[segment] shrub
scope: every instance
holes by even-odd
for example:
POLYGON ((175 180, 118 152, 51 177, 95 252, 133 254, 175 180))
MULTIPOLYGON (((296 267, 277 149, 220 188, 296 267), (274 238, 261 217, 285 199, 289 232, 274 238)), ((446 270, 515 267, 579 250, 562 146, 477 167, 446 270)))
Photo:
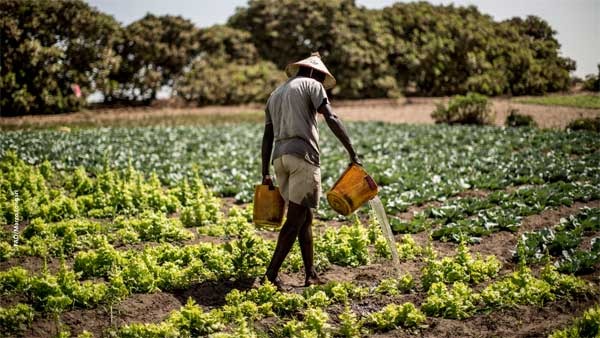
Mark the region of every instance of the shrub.
POLYGON ((486 96, 475 93, 468 93, 466 96, 458 95, 451 99, 447 107, 442 104, 438 104, 437 109, 430 115, 437 123, 460 124, 474 124, 478 125, 491 124, 493 121, 493 114, 491 110, 491 105, 486 96))
POLYGON ((575 131, 582 130, 597 132, 600 132, 600 117, 593 118, 579 118, 572 121, 567 125, 566 129, 575 131))
POLYGON ((598 64, 598 74, 590 74, 586 76, 584 81, 583 82, 583 89, 586 90, 596 92, 600 92, 600 64, 598 64))
POLYGON ((537 127, 537 123, 533 119, 532 117, 528 115, 520 114, 517 109, 511 109, 506 119, 505 124, 508 127, 537 127))

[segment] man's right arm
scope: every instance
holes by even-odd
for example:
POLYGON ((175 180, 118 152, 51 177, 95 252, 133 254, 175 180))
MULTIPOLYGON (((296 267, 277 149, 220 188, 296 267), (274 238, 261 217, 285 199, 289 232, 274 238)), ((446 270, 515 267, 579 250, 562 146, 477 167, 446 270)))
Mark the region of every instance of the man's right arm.
POLYGON ((348 152, 351 162, 357 164, 362 165, 353 147, 349 137, 344 126, 343 126, 342 122, 333 112, 330 105, 327 101, 323 101, 325 102, 319 107, 318 112, 323 115, 328 126, 333 133, 340 141, 348 152))
POLYGON ((269 174, 270 162, 272 151, 274 138, 273 123, 265 124, 264 132, 262 142, 261 152, 262 156, 262 168, 263 184, 272 185, 272 181, 269 174))

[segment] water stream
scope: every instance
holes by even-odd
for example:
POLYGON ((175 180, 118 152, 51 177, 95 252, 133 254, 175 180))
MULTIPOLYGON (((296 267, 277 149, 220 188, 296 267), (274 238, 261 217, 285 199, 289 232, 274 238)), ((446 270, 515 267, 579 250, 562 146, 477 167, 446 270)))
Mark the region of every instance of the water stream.
POLYGON ((375 213, 381 227, 383 235, 385 238, 391 251, 392 259, 393 266, 397 274, 399 271, 399 266, 400 262, 398 256, 395 240, 390 226, 388 220, 387 216, 382 203, 378 196, 376 196, 369 201, 369 205, 375 213))

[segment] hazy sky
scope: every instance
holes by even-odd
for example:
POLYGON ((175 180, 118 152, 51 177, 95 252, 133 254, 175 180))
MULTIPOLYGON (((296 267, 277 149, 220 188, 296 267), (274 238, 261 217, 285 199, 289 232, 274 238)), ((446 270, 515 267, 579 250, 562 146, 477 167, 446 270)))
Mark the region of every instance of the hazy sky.
MULTIPOLYGON (((576 74, 580 76, 598 72, 596 64, 600 63, 600 0, 450 0, 435 0, 429 2, 435 4, 475 5, 483 12, 492 16, 497 20, 501 20, 515 16, 537 15, 548 21, 557 32, 557 37, 562 46, 562 54, 576 60, 577 64, 576 74)), ((247 0, 86 0, 92 5, 104 12, 112 15, 122 23, 127 24, 142 17, 148 12, 159 15, 164 14, 180 15, 191 20, 201 27, 205 27, 218 23, 224 23, 230 15, 234 14, 235 8, 246 4, 247 0)), ((356 0, 357 4, 372 8, 380 8, 398 1, 390 0, 356 0)))

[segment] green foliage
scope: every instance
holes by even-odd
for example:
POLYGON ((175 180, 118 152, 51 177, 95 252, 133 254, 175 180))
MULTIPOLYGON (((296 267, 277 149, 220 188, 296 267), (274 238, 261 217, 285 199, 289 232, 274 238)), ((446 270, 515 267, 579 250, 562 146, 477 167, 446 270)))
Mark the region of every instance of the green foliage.
POLYGON ((101 238, 95 249, 91 250, 78 252, 75 256, 74 263, 74 270, 81 273, 85 277, 99 277, 108 276, 108 274, 113 268, 122 264, 123 262, 123 258, 119 252, 104 238, 101 238))
POLYGON ((312 285, 304 290, 303 296, 307 299, 311 298, 315 293, 321 292, 333 301, 347 303, 351 300, 364 298, 368 295, 369 291, 367 288, 355 285, 349 282, 337 282, 333 281, 323 285, 312 285))
POLYGON ((200 42, 203 51, 176 80, 175 89, 178 95, 186 101, 201 105, 212 104, 236 104, 252 102, 264 102, 272 91, 284 80, 283 72, 272 63, 259 58, 256 49, 251 40, 251 36, 248 32, 225 26, 216 25, 202 30, 200 34, 200 42))
POLYGON ((340 324, 339 328, 336 332, 336 336, 345 337, 357 337, 361 336, 361 324, 358 320, 356 314, 349 308, 351 307, 346 306, 343 312, 338 316, 340 324))
POLYGON ((342 226, 338 229, 328 228, 322 236, 315 243, 316 250, 324 252, 328 259, 331 263, 343 266, 352 266, 354 267, 367 264, 369 260, 368 246, 369 242, 367 230, 358 222, 351 226, 342 226))
POLYGON ((494 116, 491 110, 491 105, 488 101, 487 97, 476 93, 469 93, 465 96, 459 95, 452 98, 447 107, 443 104, 439 104, 431 116, 437 123, 458 124, 468 124, 483 125, 493 123, 494 116))
POLYGON ((6 242, 0 242, 0 262, 2 262, 8 260, 13 254, 13 245, 10 244, 6 242))
POLYGON ((28 271, 20 267, 13 267, 5 271, 0 271, 0 293, 5 294, 12 294, 25 291, 28 285, 28 281, 29 275, 28 271))
POLYGON ((566 128, 567 130, 580 131, 600 132, 600 116, 595 118, 578 118, 570 122, 569 123, 566 128))
POLYGON ((401 305, 395 304, 389 304, 380 311, 370 314, 366 321, 370 325, 381 331, 385 331, 401 327, 410 328, 418 326, 424 323, 426 318, 424 314, 411 303, 405 303, 401 305))
POLYGON ((167 241, 179 241, 188 240, 193 238, 193 234, 183 228, 180 222, 176 219, 167 217, 161 213, 156 213, 152 211, 146 211, 137 217, 133 218, 128 218, 121 216, 117 217, 114 221, 114 229, 125 229, 130 228, 136 231, 142 241, 154 241, 158 242, 167 241))
POLYGON ((474 259, 470 253, 468 248, 464 242, 461 242, 454 257, 444 257, 440 260, 429 258, 426 265, 422 269, 422 275, 421 279, 424 289, 427 290, 435 283, 441 282, 446 283, 460 282, 477 284, 495 276, 501 268, 501 264, 495 256, 488 256, 484 261, 479 255, 474 259))
POLYGON ((234 270, 239 277, 244 277, 255 276, 262 272, 267 263, 270 259, 272 253, 270 248, 262 237, 254 235, 244 236, 236 240, 229 242, 224 245, 225 251, 231 254, 231 260, 234 270))
POLYGON ((590 74, 586 75, 585 79, 583 82, 583 89, 586 90, 594 92, 600 92, 600 64, 598 64, 598 74, 590 74))
POLYGON ((542 306, 548 302, 553 301, 558 297, 587 293, 588 288, 587 283, 573 276, 558 273, 554 267, 550 266, 546 266, 542 272, 542 278, 536 278, 527 267, 521 266, 519 270, 506 277, 487 286, 481 293, 481 298, 488 307, 511 307, 517 305, 529 305, 542 306))
POLYGON ((313 0, 300 3, 290 0, 272 2, 265 0, 256 0, 243 7, 229 20, 229 25, 252 33, 252 39, 261 57, 283 68, 287 62, 305 57, 312 51, 320 51, 333 74, 340 80, 333 93, 343 98, 396 97, 406 88, 411 88, 420 94, 437 96, 478 92, 486 95, 535 93, 539 94, 568 88, 570 71, 575 69, 574 61, 560 56, 558 42, 551 27, 540 18, 531 16, 525 19, 515 18, 502 22, 494 22, 491 17, 481 13, 474 7, 437 6, 426 3, 398 3, 380 10, 372 10, 358 7, 353 1, 345 0, 331 1, 313 0))
POLYGON ((146 14, 146 16, 130 24, 123 29, 123 40, 114 46, 114 50, 123 60, 120 67, 110 73, 111 87, 104 93, 108 102, 124 100, 149 102, 154 99, 157 92, 163 85, 172 85, 175 78, 181 74, 183 68, 187 66, 199 51, 198 30, 190 20, 177 16, 166 15, 158 16, 151 14, 146 14))
POLYGON ((475 293, 465 284, 461 282, 455 282, 449 292, 445 284, 437 282, 432 284, 428 291, 427 297, 425 301, 422 305, 422 309, 426 314, 434 316, 440 316, 445 318, 458 319, 462 319, 471 317, 475 311, 480 298, 479 294, 475 293))
POLYGON ((511 193, 501 192, 492 193, 483 199, 473 198, 457 199, 438 208, 430 208, 427 212, 430 216, 442 220, 442 227, 432 231, 432 239, 451 240, 457 242, 465 240, 472 242, 478 242, 481 236, 485 236, 498 231, 509 231, 514 232, 518 229, 522 217, 538 213, 549 207, 555 207, 563 205, 570 205, 577 200, 588 201, 590 197, 595 196, 600 192, 594 187, 587 184, 569 183, 563 182, 565 176, 563 172, 550 179, 558 181, 540 186, 526 187, 519 189, 511 193))
POLYGON ((180 337, 180 333, 178 329, 170 323, 166 322, 163 322, 158 324, 142 323, 134 323, 120 327, 113 335, 114 337, 123 338, 138 338, 142 337, 147 338, 175 338, 180 337))
POLYGON ((522 234, 516 250, 513 256, 513 260, 517 261, 524 259, 531 263, 535 263, 543 260, 546 254, 560 258, 556 263, 558 269, 562 272, 575 273, 584 273, 588 271, 593 270, 593 266, 600 261, 600 241, 593 239, 589 250, 581 250, 577 248, 582 241, 584 235, 592 233, 600 228, 600 208, 586 208, 581 209, 577 214, 561 219, 559 224, 552 228, 546 228, 522 234))
POLYGON ((285 337, 330 337, 332 329, 330 324, 328 323, 329 319, 327 312, 320 308, 309 308, 304 313, 304 320, 299 323, 293 320, 286 323, 283 329, 285 337))
POLYGON ((256 102, 265 102, 273 90, 283 81, 282 72, 269 62, 263 60, 251 65, 233 63, 220 59, 208 56, 206 59, 202 58, 193 62, 190 67, 177 81, 177 92, 184 100, 201 105, 238 104, 256 102))
POLYGON ((32 323, 34 316, 34 310, 28 305, 20 303, 8 308, 0 307, 0 329, 4 334, 17 336, 32 323))
POLYGON ((528 115, 520 114, 517 109, 511 109, 508 116, 506 118, 505 125, 508 127, 537 127, 537 123, 534 121, 532 117, 528 115))
POLYGON ((178 311, 173 311, 166 321, 176 327, 180 333, 184 332, 191 336, 199 336, 208 335, 216 332, 223 328, 222 322, 218 312, 212 311, 207 313, 190 298, 189 298, 186 304, 178 311))
MULTIPOLYGON (((499 190, 511 185, 536 185, 555 182, 596 182, 600 176, 596 164, 598 159, 594 152, 600 145, 600 140, 589 133, 569 133, 553 130, 518 130, 514 129, 402 125, 369 122, 348 124, 348 131, 357 141, 355 147, 370 156, 366 168, 381 187, 380 196, 389 214, 403 212, 411 205, 453 196, 467 189, 499 190), (389 154, 402 157, 401 162, 389 154)), ((41 163, 47 158, 54 168, 73 169, 81 165, 86 166, 90 176, 101 176, 107 187, 95 195, 89 207, 79 206, 89 216, 112 217, 116 203, 118 214, 137 213, 147 207, 147 196, 168 195, 163 191, 144 184, 129 203, 130 190, 136 191, 137 177, 121 188, 114 177, 104 177, 103 154, 97 149, 112 149, 106 164, 117 171, 127 170, 131 144, 138 145, 136 159, 130 166, 148 176, 154 171, 164 184, 174 187, 186 176, 191 182, 196 164, 201 169, 203 182, 219 196, 229 196, 245 202, 251 201, 260 158, 253 155, 259 144, 260 126, 247 124, 225 126, 82 129, 67 134, 51 131, 9 132, 0 134, 0 149, 14 149, 23 158, 33 163, 41 163)), ((21 190, 21 217, 31 219, 49 199, 48 193, 40 194, 48 189, 36 167, 15 166, 7 157, 2 168, 0 203, 8 223, 12 220, 12 188, 27 187, 21 190), (31 195, 24 199, 26 189, 31 195)), ((333 184, 341 168, 348 166, 331 133, 322 133, 323 173, 324 192, 333 184)), ((393 217, 390 224, 398 230, 412 232, 430 227, 431 219, 416 217, 400 224, 393 217)), ((505 215, 513 215, 512 208, 486 216, 489 230, 505 229, 495 220, 505 215)), ((545 205, 557 195, 567 196, 571 194, 552 192, 550 196, 535 201, 545 205)), ((171 198, 165 198, 159 208, 171 210, 176 203, 171 198)), ((477 224, 485 231, 482 217, 478 217, 477 224)), ((320 217, 331 218, 335 215, 320 213, 320 217)), ((586 187, 588 200, 593 189, 586 187)), ((540 189, 525 189, 531 194, 540 189)), ((515 220, 510 220, 509 225, 519 223, 515 220)), ((526 203, 528 198, 518 198, 526 203)), ((141 183, 148 183, 141 177, 141 183)))
POLYGON ((600 305, 595 305, 588 309, 568 327, 563 329, 552 332, 547 338, 592 338, 600 336, 600 305))
MULTIPOLYGON (((27 1, 7 0, 2 3, 2 12, 6 14, 1 26, 4 43, 0 81, 4 94, 0 102, 3 112, 16 115, 73 111, 85 105, 85 97, 97 90, 102 92, 107 103, 149 103, 163 86, 172 87, 174 95, 196 104, 230 104, 263 101, 284 77, 282 70, 287 63, 308 56, 311 51, 320 51, 329 67, 339 81, 332 93, 341 98, 398 97, 407 90, 423 95, 441 96, 476 92, 488 95, 536 95, 567 89, 570 83, 569 72, 575 69, 575 62, 559 55, 560 46, 551 27, 543 19, 533 16, 497 22, 474 7, 439 6, 426 3, 397 3, 379 10, 367 9, 350 0, 271 1, 253 0, 245 7, 240 7, 226 24, 199 29, 189 20, 178 16, 150 14, 122 28, 112 17, 99 12, 82 1, 27 1), (82 95, 78 98, 70 87, 76 83, 81 87, 82 95)), ((598 82, 597 77, 586 80, 592 86, 598 82)))
POLYGON ((412 275, 407 274, 397 278, 392 278, 382 279, 373 291, 377 293, 384 294, 393 296, 408 292, 415 287, 414 281, 412 275))
POLYGON ((81 333, 76 336, 76 338, 94 338, 94 335, 90 332, 86 330, 83 330, 81 333))
POLYGON ((121 29, 113 17, 100 12, 83 1, 53 1, 49 0, 33 1, 8 0, 0 2, 0 11, 3 15, 0 25, 2 39, 0 81, 2 92, 0 99, 1 115, 52 114, 73 111, 78 109, 84 105, 86 96, 97 90, 105 90, 108 85, 108 73, 120 64, 121 58, 114 53, 112 47, 120 38, 121 29), (81 90, 81 97, 77 97, 71 86, 77 84, 81 90))
MULTIPOLYGON (((386 240, 383 236, 381 228, 378 221, 373 213, 369 213, 369 221, 368 234, 369 242, 374 245, 376 256, 383 257, 387 259, 391 258, 391 250, 386 240)), ((423 248, 418 245, 412 236, 407 234, 401 237, 400 242, 396 242, 396 247, 399 259, 402 260, 413 260, 422 255, 423 248)), ((398 227, 393 228, 393 230, 398 231, 398 227)), ((392 223, 392 225, 397 225, 397 223, 392 223)))
POLYGON ((182 222, 186 227, 203 226, 203 225, 216 224, 222 216, 220 210, 220 203, 218 199, 210 195, 208 196, 198 196, 191 201, 188 201, 188 205, 182 208, 180 217, 182 222))

